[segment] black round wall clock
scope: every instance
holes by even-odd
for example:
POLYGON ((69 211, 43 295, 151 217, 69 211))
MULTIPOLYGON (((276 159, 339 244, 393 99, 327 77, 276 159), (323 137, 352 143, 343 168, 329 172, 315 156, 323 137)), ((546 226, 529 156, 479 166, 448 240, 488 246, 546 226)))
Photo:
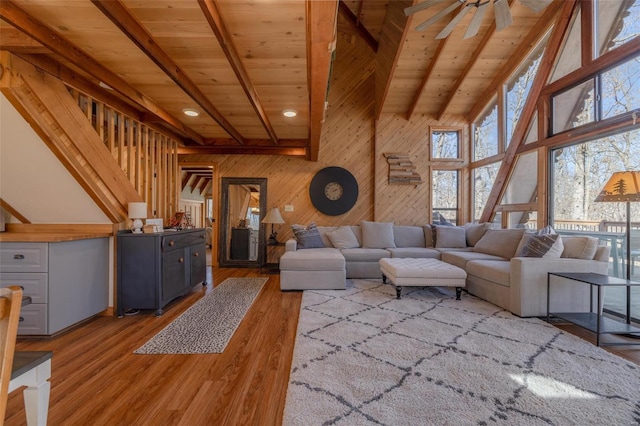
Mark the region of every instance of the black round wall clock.
POLYGON ((349 211, 356 203, 358 196, 358 185, 356 179, 350 172, 343 168, 342 167, 327 167, 318 171, 312 180, 309 189, 309 195, 314 206, 321 212, 327 215, 334 216, 340 215, 349 211))

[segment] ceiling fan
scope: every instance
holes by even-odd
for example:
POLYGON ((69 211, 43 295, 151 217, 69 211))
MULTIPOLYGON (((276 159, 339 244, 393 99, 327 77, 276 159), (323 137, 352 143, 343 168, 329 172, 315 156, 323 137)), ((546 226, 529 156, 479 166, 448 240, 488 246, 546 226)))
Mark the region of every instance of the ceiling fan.
MULTIPOLYGON (((464 35, 464 39, 475 36, 478 31, 483 18, 489 4, 493 2, 496 25, 496 31, 500 31, 513 23, 508 0, 454 0, 450 5, 422 23, 414 28, 418 31, 422 31, 456 9, 460 7, 460 10, 440 33, 436 37, 436 39, 444 39, 451 33, 456 25, 474 8, 476 9, 475 13, 464 35)), ((417 12, 444 2, 450 2, 453 0, 425 0, 424 2, 405 8, 404 12, 407 17, 417 12)), ((553 1, 551 0, 518 0, 523 4, 537 13, 541 11, 553 1)))

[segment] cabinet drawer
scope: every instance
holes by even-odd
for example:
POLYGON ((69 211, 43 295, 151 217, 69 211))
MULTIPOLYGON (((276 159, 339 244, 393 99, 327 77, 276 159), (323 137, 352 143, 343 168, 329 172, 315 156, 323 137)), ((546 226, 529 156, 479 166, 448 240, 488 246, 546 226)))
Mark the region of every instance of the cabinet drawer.
POLYGON ((48 300, 47 296, 48 284, 48 277, 47 273, 4 273, 0 273, 0 287, 19 286, 23 288, 23 296, 30 296, 33 304, 46 304, 48 300))
POLYGON ((48 247, 47 243, 2 243, 0 246, 0 269, 3 272, 47 272, 48 266, 48 247))
POLYGON ((26 306, 22 307, 20 314, 20 321, 18 325, 18 335, 43 335, 48 334, 47 319, 47 304, 31 304, 26 306))
POLYGON ((164 252, 170 251, 178 249, 182 249, 188 246, 190 242, 190 239, 183 235, 171 235, 162 238, 162 242, 161 244, 163 253, 164 252))

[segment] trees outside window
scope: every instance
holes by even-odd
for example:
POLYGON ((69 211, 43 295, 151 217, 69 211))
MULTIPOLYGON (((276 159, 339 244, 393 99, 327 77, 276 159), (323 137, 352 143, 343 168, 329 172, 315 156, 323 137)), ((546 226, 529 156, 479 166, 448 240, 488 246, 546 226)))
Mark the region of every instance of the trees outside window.
POLYGON ((434 170, 432 173, 432 218, 434 223, 445 221, 455 225, 458 224, 458 213, 459 199, 458 201, 459 188, 458 184, 459 178, 459 174, 458 170, 434 170))
POLYGON ((456 130, 432 130, 431 135, 432 159, 455 159, 460 158, 460 131, 456 130))

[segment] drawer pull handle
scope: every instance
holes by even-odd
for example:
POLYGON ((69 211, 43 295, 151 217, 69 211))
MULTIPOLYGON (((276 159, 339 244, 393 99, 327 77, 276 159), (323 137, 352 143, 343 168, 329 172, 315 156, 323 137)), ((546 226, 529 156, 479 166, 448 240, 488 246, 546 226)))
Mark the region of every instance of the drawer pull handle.
POLYGON ((25 321, 24 317, 20 316, 19 318, 19 322, 24 322, 25 321))
POLYGON ((169 246, 173 246, 175 243, 172 239, 168 244, 169 246))
POLYGON ((25 259, 25 255, 21 254, 15 254, 13 258, 15 259, 13 260, 21 260, 25 259))
POLYGON ((196 257, 200 256, 199 255, 199 252, 195 252, 194 255, 196 257))
POLYGON ((180 258, 179 259, 179 263, 184 263, 184 258, 182 257, 180 258))

